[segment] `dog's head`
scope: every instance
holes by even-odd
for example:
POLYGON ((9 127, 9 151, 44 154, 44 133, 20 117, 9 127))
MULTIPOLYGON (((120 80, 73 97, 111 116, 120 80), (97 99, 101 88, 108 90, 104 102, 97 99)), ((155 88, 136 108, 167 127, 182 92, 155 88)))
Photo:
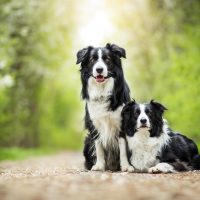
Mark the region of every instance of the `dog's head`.
POLYGON ((151 137, 158 136, 161 134, 163 126, 163 114, 165 110, 167 110, 163 105, 159 103, 152 100, 148 103, 143 104, 139 104, 134 100, 125 105, 122 111, 122 120, 123 120, 122 124, 122 128, 129 136, 133 136, 135 132, 136 132, 143 129, 143 130, 147 130, 151 133, 150 134, 151 137))
POLYGON ((88 79, 89 77, 93 77, 96 81, 96 82, 100 84, 106 82, 106 80, 110 78, 110 77, 115 78, 117 77, 117 73, 122 70, 121 65, 121 61, 119 60, 123 57, 126 58, 126 54, 124 49, 114 44, 109 44, 109 43, 104 47, 100 47, 96 48, 91 46, 89 46, 77 52, 77 60, 76 64, 82 63, 81 64, 81 70, 80 70, 84 79, 88 79))

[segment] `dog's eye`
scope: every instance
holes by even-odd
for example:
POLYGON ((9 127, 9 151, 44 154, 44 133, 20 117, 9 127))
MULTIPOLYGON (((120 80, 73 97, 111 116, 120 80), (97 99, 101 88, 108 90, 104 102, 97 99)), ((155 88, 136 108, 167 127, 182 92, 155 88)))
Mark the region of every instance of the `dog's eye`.
POLYGON ((98 56, 97 55, 93 55, 93 60, 97 60, 98 58, 98 56))
POLYGON ((109 61, 109 56, 108 58, 105 54, 104 56, 103 54, 102 59, 107 62, 109 61))
POLYGON ((146 114, 150 114, 150 110, 148 109, 145 110, 146 114))
POLYGON ((139 115, 140 114, 140 110, 138 109, 136 109, 135 112, 136 115, 139 115))

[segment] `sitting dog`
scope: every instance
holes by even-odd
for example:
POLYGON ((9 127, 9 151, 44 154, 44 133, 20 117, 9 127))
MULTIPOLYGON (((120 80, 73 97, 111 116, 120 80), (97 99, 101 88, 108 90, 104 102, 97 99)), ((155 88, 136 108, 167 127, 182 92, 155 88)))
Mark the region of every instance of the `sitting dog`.
POLYGON ((80 69, 82 85, 82 98, 86 101, 85 114, 85 126, 89 133, 86 138, 83 151, 85 159, 85 167, 89 170, 100 170, 98 171, 110 170, 115 171, 120 170, 119 153, 119 145, 118 140, 121 127, 121 112, 124 105, 130 101, 129 90, 128 86, 125 80, 121 63, 121 57, 125 58, 126 54, 124 49, 114 44, 108 44, 104 47, 99 47, 97 48, 90 46, 77 52, 77 64, 81 63, 81 69, 80 69))
MULTIPOLYGON (((129 102, 123 109, 122 114, 122 127, 121 140, 127 140, 128 152, 127 157, 124 152, 123 156, 122 154, 121 162, 129 162, 134 168, 136 172, 161 173, 165 173, 181 171, 185 171, 197 169, 200 169, 200 157, 197 146, 193 141, 185 136, 175 132, 168 128, 167 122, 163 118, 163 114, 166 109, 163 105, 152 100, 151 99, 150 103, 143 104, 139 104, 134 101, 129 102)), ((123 148, 125 153, 126 148, 125 144, 123 148)))

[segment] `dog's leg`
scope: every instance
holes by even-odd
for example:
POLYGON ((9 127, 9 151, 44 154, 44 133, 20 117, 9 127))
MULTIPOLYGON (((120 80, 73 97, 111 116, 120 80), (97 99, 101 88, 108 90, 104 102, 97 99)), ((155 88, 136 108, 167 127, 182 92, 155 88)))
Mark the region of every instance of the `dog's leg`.
POLYGON ((95 141, 96 157, 96 163, 92 168, 91 170, 96 171, 104 171, 105 169, 105 162, 104 151, 101 143, 97 140, 95 141))
POLYGON ((148 173, 169 173, 176 172, 176 171, 173 166, 167 163, 162 162, 164 163, 159 163, 155 166, 148 169, 148 173))
POLYGON ((127 156, 126 146, 125 139, 121 137, 119 139, 120 158, 120 163, 121 171, 126 172, 124 171, 132 172, 134 171, 134 167, 129 164, 127 156))

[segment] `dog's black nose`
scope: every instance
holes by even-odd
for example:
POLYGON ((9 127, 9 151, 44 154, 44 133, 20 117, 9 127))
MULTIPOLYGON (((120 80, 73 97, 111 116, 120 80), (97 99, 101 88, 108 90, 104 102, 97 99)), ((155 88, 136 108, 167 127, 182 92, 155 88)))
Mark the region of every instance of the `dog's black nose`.
POLYGON ((141 124, 146 124, 147 120, 148 119, 143 118, 140 120, 141 124))
POLYGON ((98 68, 96 69, 97 73, 101 74, 103 72, 103 68, 98 68))

